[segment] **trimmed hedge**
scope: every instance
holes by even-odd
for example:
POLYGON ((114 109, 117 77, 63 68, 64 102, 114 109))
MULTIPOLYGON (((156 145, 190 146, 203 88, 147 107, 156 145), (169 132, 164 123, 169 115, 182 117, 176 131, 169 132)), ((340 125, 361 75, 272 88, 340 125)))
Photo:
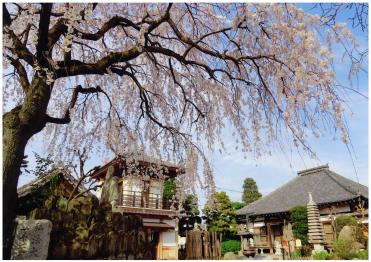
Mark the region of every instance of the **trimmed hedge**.
POLYGON ((222 256, 224 256, 225 253, 230 252, 234 252, 236 255, 240 250, 241 246, 241 242, 238 240, 226 240, 228 241, 223 241, 221 247, 222 256))

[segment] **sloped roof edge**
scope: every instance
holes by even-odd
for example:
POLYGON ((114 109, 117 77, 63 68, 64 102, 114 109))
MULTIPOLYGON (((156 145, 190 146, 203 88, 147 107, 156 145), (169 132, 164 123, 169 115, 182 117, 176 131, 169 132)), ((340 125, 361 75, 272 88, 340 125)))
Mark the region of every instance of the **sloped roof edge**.
MULTIPOLYGON (((42 186, 48 182, 53 176, 60 174, 62 174, 64 179, 66 179, 71 185, 75 185, 77 184, 77 180, 66 170, 65 169, 60 167, 56 167, 44 175, 39 177, 37 177, 28 183, 22 186, 17 189, 18 197, 23 197, 27 195, 33 191, 31 190, 37 187, 42 186)), ((79 187, 79 191, 82 192, 86 190, 84 186, 80 184, 79 187)))

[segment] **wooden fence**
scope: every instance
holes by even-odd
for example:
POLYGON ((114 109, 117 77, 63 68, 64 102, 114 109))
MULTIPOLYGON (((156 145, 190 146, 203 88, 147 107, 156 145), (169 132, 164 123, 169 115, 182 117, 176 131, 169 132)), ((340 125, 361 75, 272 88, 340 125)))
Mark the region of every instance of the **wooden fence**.
POLYGON ((186 242, 186 260, 193 259, 191 260, 204 259, 221 259, 221 235, 215 232, 210 232, 198 230, 187 231, 186 242))

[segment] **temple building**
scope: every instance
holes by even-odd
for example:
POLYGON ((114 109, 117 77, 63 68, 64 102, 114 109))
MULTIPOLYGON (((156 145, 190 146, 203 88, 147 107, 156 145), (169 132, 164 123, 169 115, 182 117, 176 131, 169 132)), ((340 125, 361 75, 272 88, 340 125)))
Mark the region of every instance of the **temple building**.
MULTIPOLYGON (((127 157, 119 156, 97 170, 91 176, 99 184, 104 186, 109 169, 113 167, 114 169, 113 175, 118 182, 119 197, 117 203, 113 204, 113 211, 125 214, 129 214, 141 216, 143 220, 143 225, 147 231, 147 235, 151 237, 151 241, 155 249, 156 259, 178 259, 178 234, 179 204, 174 194, 170 199, 168 195, 164 195, 165 191, 169 192, 169 189, 165 189, 165 183, 175 185, 174 181, 177 177, 185 173, 185 170, 169 162, 160 162, 154 159, 147 157, 142 157, 138 160, 130 160, 127 157)), ((98 191, 98 195, 102 192, 98 191)), ((174 188, 170 190, 177 190, 174 188)))
POLYGON ((338 215, 348 214, 352 215, 358 219, 359 223, 362 223, 364 230, 368 230, 368 187, 360 184, 331 171, 327 165, 317 167, 298 172, 296 177, 282 186, 267 195, 237 211, 239 223, 247 225, 247 230, 254 234, 254 246, 257 253, 276 252, 275 247, 280 246, 286 250, 290 249, 291 241, 294 246, 291 249, 295 248, 295 240, 287 241, 285 232, 291 228, 290 214, 289 210, 293 207, 300 205, 305 206, 309 203, 311 213, 316 214, 318 206, 319 220, 323 230, 323 235, 324 241, 318 241, 326 247, 330 249, 335 237, 332 223, 338 215), (313 206, 315 202, 316 207, 313 206))

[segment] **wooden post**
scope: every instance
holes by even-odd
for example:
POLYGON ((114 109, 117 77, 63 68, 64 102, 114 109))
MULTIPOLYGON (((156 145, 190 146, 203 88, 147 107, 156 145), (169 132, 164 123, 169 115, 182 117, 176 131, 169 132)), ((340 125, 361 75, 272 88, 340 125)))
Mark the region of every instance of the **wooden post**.
POLYGON ((215 232, 213 232, 211 233, 212 239, 211 243, 212 249, 212 257, 210 258, 214 259, 215 257, 215 246, 216 248, 215 243, 215 232))
POLYGON ((266 222, 267 228, 267 232, 268 244, 270 249, 270 253, 274 252, 273 251, 272 236, 271 226, 269 222, 267 224, 266 222))
POLYGON ((209 250, 210 250, 209 235, 209 234, 206 230, 204 233, 204 248, 203 257, 204 259, 208 259, 210 255, 209 250))
POLYGON ((221 257, 221 251, 222 239, 222 235, 220 232, 219 237, 217 240, 218 245, 218 249, 217 258, 220 259, 221 257))
POLYGON ((136 192, 134 191, 133 197, 133 201, 132 206, 135 207, 136 197, 136 192))
POLYGON ((212 239, 211 232, 206 233, 208 234, 208 248, 209 252, 208 253, 208 259, 212 257, 212 239))
POLYGON ((244 249, 244 240, 241 234, 240 239, 240 244, 241 242, 240 247, 241 251, 245 250, 244 249))

